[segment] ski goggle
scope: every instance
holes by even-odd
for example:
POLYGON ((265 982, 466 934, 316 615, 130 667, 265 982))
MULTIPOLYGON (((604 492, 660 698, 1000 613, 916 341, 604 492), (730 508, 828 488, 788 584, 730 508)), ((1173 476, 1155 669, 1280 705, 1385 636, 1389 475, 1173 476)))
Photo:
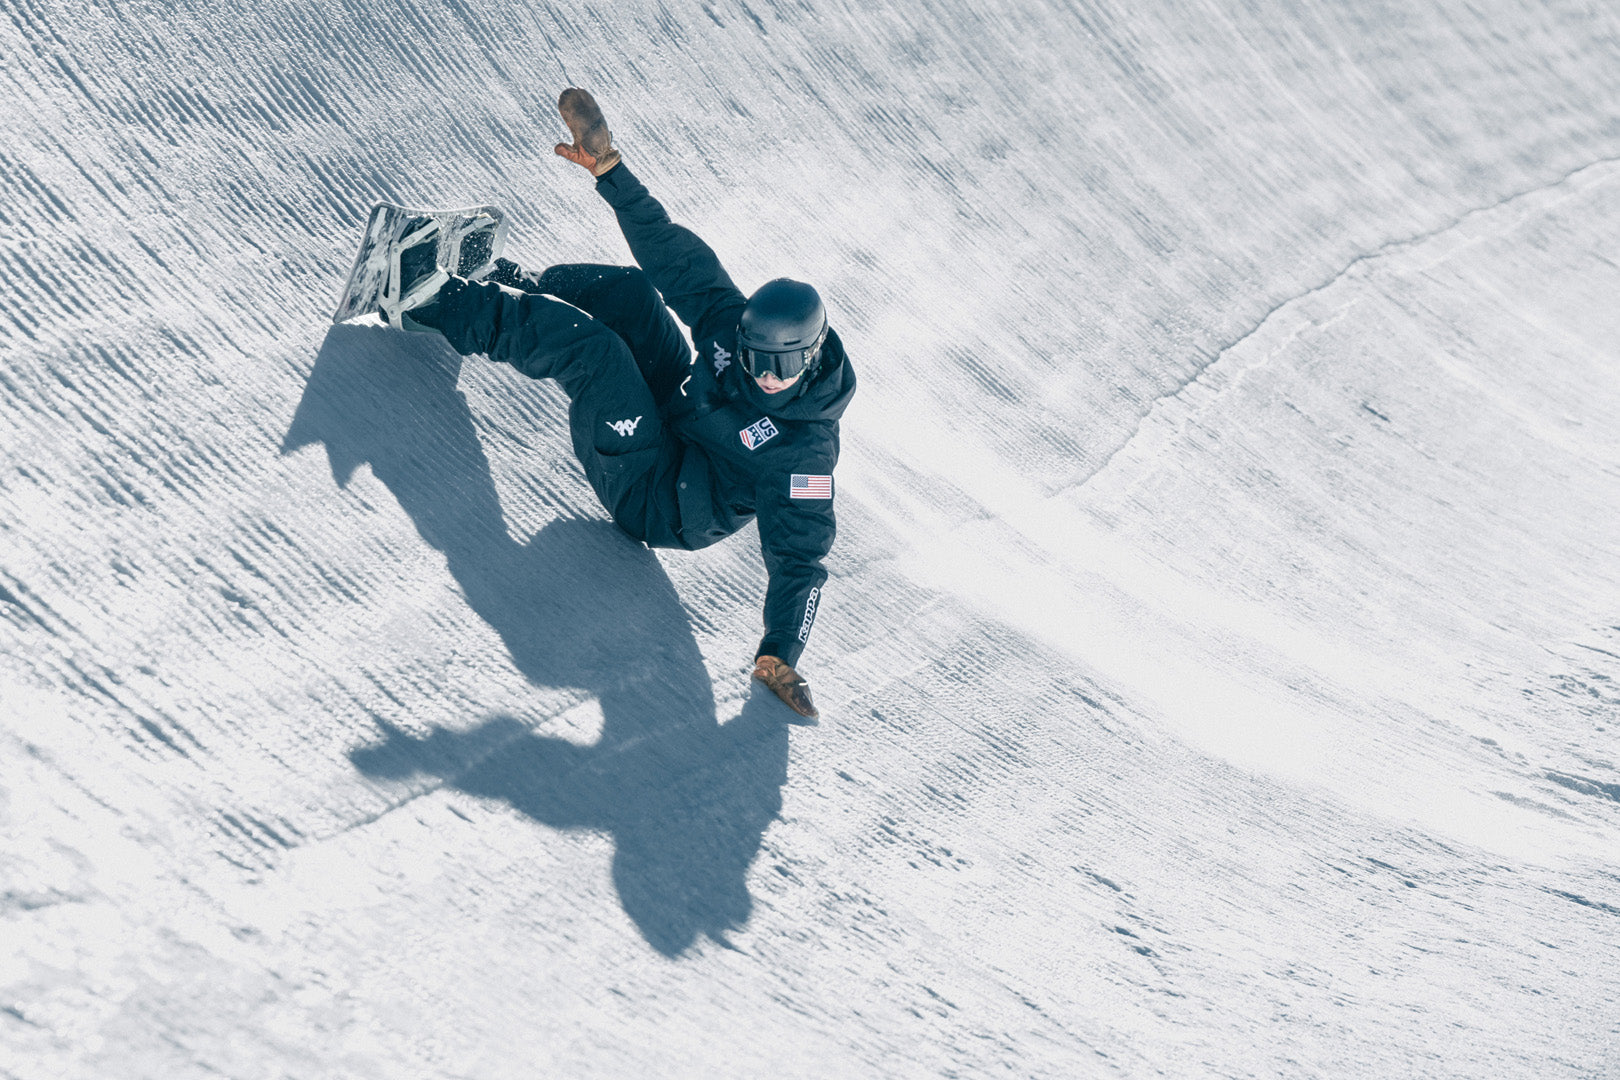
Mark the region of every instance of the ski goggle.
POLYGON ((766 374, 771 374, 784 381, 797 377, 814 364, 825 340, 826 332, 825 327, 811 347, 781 352, 769 352, 753 349, 742 343, 738 345, 739 359, 744 369, 751 377, 758 378, 766 374))

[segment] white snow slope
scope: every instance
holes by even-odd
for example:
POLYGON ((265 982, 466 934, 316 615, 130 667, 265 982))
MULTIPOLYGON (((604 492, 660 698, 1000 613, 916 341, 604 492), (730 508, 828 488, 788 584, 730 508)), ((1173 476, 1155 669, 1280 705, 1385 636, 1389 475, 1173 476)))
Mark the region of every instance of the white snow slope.
POLYGON ((1255 0, 1249 3, 755 0, 0 1, 0 942, 0 1077, 113 1078, 1620 1076, 1620 11, 1591 0, 1255 0), (747 682, 764 580, 753 531, 699 554, 649 553, 607 524, 569 454, 558 391, 424 337, 327 321, 372 201, 504 205, 521 262, 629 259, 586 174, 554 157, 556 92, 573 83, 597 92, 628 162, 749 288, 785 273, 820 285, 863 381, 846 423, 828 598, 804 662, 825 717, 802 727, 747 682))

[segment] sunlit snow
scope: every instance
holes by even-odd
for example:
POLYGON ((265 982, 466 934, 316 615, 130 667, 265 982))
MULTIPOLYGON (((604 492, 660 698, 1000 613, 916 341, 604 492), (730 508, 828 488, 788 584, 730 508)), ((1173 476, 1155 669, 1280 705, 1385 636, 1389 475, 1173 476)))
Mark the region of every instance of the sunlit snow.
POLYGON ((1577 0, 1329 4, 661 2, 0 0, 0 1024, 0 1077, 1157 1077, 1620 1076, 1620 38, 1620 8, 1577 0), (597 94, 626 159, 676 217, 711 242, 743 289, 788 274, 820 287, 862 382, 844 425, 831 579, 803 665, 824 717, 808 727, 748 682, 765 584, 754 530, 700 553, 649 552, 610 526, 571 458, 560 391, 418 335, 328 320, 373 201, 504 207, 521 263, 629 260, 613 219, 583 172, 553 156, 556 93, 572 84, 597 94))

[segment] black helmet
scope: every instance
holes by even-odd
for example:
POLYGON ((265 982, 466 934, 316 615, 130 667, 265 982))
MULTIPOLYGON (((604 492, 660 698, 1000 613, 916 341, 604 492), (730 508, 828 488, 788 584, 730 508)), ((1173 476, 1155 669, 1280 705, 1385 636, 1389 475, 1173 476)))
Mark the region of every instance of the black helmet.
POLYGON ((748 300, 743 310, 738 330, 739 358, 745 371, 754 378, 770 372, 785 381, 816 367, 827 333, 827 320, 824 306, 816 290, 810 285, 785 278, 779 278, 762 285, 748 300))

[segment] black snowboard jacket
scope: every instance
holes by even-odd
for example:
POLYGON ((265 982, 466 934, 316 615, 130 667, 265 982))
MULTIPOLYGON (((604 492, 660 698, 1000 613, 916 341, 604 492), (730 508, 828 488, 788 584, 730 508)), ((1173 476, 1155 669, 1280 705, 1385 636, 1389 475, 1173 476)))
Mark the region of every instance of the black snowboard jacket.
POLYGON ((737 362, 739 317, 746 301, 710 247, 689 230, 675 223, 622 162, 597 180, 597 190, 614 211, 633 256, 677 316, 689 327, 696 350, 683 380, 659 407, 665 423, 684 446, 677 484, 681 542, 689 549, 703 548, 737 531, 757 515, 762 552, 769 578, 764 611, 765 634, 755 655, 774 655, 796 665, 811 631, 827 575, 822 563, 835 538, 833 475, 839 452, 839 419, 855 393, 856 379, 838 335, 829 330, 817 370, 794 387, 773 396, 762 392, 737 362))

